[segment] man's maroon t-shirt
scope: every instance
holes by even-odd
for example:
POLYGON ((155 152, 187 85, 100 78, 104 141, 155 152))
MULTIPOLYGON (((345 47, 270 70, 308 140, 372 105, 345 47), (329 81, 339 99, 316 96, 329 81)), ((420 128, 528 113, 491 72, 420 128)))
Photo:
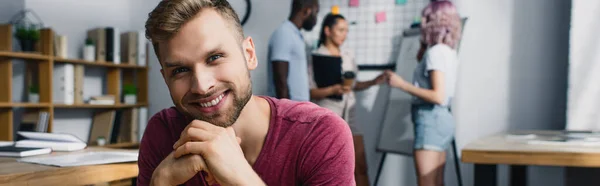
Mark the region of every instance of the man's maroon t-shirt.
MULTIPOLYGON (((344 186, 355 185, 354 176, 354 153, 352 135, 346 122, 334 113, 309 102, 297 102, 284 99, 280 100, 268 97, 262 97, 269 102, 271 109, 271 117, 268 132, 262 149, 253 166, 255 171, 267 185, 282 185, 286 186, 299 185, 329 185, 344 186)), ((139 167, 138 185, 149 185, 153 172, 163 159, 173 151, 172 146, 179 138, 182 130, 192 121, 172 107, 155 114, 150 120, 141 143, 138 163, 139 167)), ((184 185, 205 185, 202 174, 198 174, 184 185)))

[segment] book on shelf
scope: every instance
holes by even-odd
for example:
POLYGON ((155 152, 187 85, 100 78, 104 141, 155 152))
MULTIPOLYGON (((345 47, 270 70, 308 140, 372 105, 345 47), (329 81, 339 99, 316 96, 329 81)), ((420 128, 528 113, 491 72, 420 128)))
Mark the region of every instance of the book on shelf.
POLYGON ((25 138, 16 142, 15 145, 17 147, 32 148, 50 148, 54 151, 74 151, 83 149, 87 146, 85 142, 71 134, 46 133, 42 132, 25 132, 21 131, 17 133, 25 138))
POLYGON ((49 120, 49 113, 47 112, 39 112, 39 118, 37 124, 36 131, 39 132, 47 132, 47 128, 49 120))
POLYGON ((115 143, 138 142, 138 108, 127 109, 123 110, 117 118, 119 122, 115 122, 115 128, 118 127, 118 130, 113 130, 113 136, 117 136, 115 143))
POLYGON ((101 95, 99 96, 93 96, 89 99, 92 100, 113 100, 113 101, 115 100, 115 96, 111 95, 101 95))
POLYGON ((84 65, 80 64, 76 64, 78 65, 74 65, 74 104, 82 104, 84 103, 83 94, 84 78, 85 76, 85 70, 84 65))
POLYGON ((106 55, 105 57, 106 61, 111 62, 115 64, 120 64, 121 60, 119 59, 121 58, 120 51, 120 33, 118 28, 112 27, 107 27, 105 28, 106 38, 106 55))
POLYGON ((53 103, 57 103, 70 105, 74 103, 74 65, 67 63, 58 63, 54 64, 53 75, 53 84, 52 88, 53 94, 53 103))
POLYGON ((115 101, 113 100, 90 100, 88 103, 88 104, 93 105, 114 105, 115 103, 115 101))
POLYGON ((137 65, 142 66, 146 66, 146 56, 148 48, 147 40, 145 36, 145 32, 144 30, 140 30, 137 34, 137 45, 136 43, 137 51, 136 50, 137 58, 137 65))
POLYGON ((49 148, 27 148, 12 146, 0 146, 0 156, 13 157, 24 157, 38 155, 47 154, 51 153, 51 149, 49 148))
POLYGON ((138 37, 137 36, 138 32, 127 32, 121 34, 121 59, 128 64, 136 65, 137 61, 137 41, 138 37))
MULTIPOLYGON (((32 112, 26 112, 22 115, 20 124, 19 129, 19 131, 23 131, 36 132, 34 131, 40 132, 41 129, 45 130, 48 122, 49 116, 47 112, 39 112, 36 111, 32 112)), ((46 131, 41 131, 44 132, 46 131)))
POLYGON ((148 111, 147 107, 140 107, 138 111, 138 137, 138 141, 141 141, 141 139, 144 133, 146 126, 148 122, 148 111))
POLYGON ((116 103, 115 98, 114 96, 110 95, 104 95, 100 96, 92 96, 89 101, 88 103, 94 105, 113 105, 116 103))
POLYGON ((106 143, 111 141, 111 140, 114 122, 115 122, 116 115, 116 111, 114 110, 109 110, 107 111, 99 111, 94 114, 88 142, 89 145, 98 145, 97 140, 100 138, 104 138, 106 143))
POLYGON ((96 51, 95 53, 96 57, 95 56, 96 61, 98 61, 102 62, 106 61, 105 56, 106 58, 106 35, 105 28, 96 28, 89 30, 87 33, 88 38, 90 38, 94 43, 96 51))
POLYGON ((67 37, 63 35, 55 35, 54 40, 54 52, 56 57, 65 58, 67 58, 67 37))

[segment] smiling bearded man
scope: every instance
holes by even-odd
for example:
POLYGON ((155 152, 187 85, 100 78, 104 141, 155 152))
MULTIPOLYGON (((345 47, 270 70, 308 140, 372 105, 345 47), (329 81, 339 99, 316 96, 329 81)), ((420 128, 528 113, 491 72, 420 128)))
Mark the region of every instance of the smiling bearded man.
POLYGON ((303 185, 354 185, 354 154, 352 136, 348 126, 338 115, 308 102, 296 102, 252 95, 250 73, 258 64, 252 37, 245 38, 238 17, 226 0, 164 0, 149 15, 146 25, 146 34, 152 43, 161 65, 160 71, 169 90, 175 107, 164 109, 150 119, 140 145, 138 185, 145 185, 303 185))

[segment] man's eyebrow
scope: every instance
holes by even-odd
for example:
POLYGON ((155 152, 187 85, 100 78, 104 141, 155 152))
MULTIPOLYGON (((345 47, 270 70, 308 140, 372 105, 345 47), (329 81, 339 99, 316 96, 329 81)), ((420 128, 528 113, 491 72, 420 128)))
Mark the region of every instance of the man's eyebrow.
POLYGON ((215 47, 205 54, 207 54, 207 57, 211 57, 209 56, 220 53, 223 53, 224 49, 223 51, 223 46, 224 45, 220 44, 219 45, 215 47))
POLYGON ((183 66, 182 62, 178 61, 165 61, 164 63, 166 68, 172 67, 183 66))

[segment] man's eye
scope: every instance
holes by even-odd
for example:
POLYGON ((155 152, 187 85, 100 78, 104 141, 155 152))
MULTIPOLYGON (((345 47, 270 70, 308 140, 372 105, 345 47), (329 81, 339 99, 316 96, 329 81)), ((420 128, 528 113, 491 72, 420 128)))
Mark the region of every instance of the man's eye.
POLYGON ((222 57, 222 55, 213 55, 209 57, 208 61, 211 62, 212 62, 222 57))
POLYGON ((172 71, 172 74, 175 75, 180 73, 189 71, 189 70, 188 68, 180 67, 181 68, 177 68, 172 71))

